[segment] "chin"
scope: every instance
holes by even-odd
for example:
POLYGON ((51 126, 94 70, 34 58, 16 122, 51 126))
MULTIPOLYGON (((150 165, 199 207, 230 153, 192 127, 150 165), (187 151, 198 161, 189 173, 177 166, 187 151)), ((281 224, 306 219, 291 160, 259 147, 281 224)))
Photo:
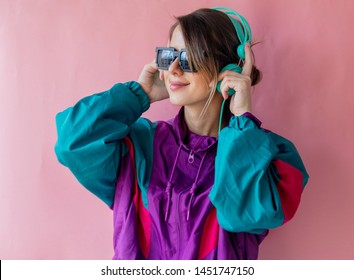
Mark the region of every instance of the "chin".
POLYGON ((181 99, 175 98, 171 98, 171 95, 169 99, 171 104, 179 106, 183 106, 185 105, 185 101, 184 103, 181 99))
POLYGON ((169 99, 171 104, 181 106, 187 105, 185 104, 187 103, 184 97, 180 94, 173 93, 169 93, 169 99))

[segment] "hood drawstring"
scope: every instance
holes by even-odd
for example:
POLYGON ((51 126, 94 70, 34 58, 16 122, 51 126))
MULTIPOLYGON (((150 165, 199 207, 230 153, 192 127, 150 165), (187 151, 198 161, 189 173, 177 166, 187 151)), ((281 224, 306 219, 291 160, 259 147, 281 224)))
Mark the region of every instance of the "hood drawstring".
POLYGON ((189 219, 190 215, 190 211, 192 206, 194 202, 195 196, 195 192, 198 186, 197 185, 197 184, 202 167, 205 159, 208 152, 205 152, 204 156, 203 157, 199 166, 197 174, 194 182, 190 190, 190 199, 188 204, 187 215, 187 222, 189 219))
POLYGON ((175 167, 176 167, 179 156, 182 146, 183 145, 180 145, 176 156, 175 160, 170 176, 165 192, 167 196, 167 206, 165 214, 165 221, 167 221, 171 200, 172 181, 172 179, 175 171, 175 167))

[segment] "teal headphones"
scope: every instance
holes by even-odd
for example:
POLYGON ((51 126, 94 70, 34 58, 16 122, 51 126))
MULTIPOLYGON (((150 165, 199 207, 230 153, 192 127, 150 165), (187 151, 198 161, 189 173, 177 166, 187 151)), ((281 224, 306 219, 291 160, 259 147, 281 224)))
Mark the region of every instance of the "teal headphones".
MULTIPOLYGON (((251 43, 252 39, 252 32, 249 24, 246 19, 235 11, 229 8, 221 6, 218 6, 211 9, 215 10, 220 11, 225 13, 229 18, 233 24, 238 38, 241 44, 237 48, 237 54, 241 59, 245 60, 245 53, 244 48, 247 43, 251 43)), ((222 72, 228 70, 240 73, 242 72, 242 68, 236 64, 228 64, 220 71, 222 72)), ((221 86, 221 81, 217 83, 217 90, 221 93, 220 84, 221 86)), ((230 96, 236 92, 232 89, 229 89, 228 94, 230 96)))
MULTIPOLYGON (((235 11, 229 8, 221 6, 218 6, 211 9, 225 13, 229 18, 233 24, 238 38, 241 44, 237 48, 237 54, 241 60, 245 60, 245 47, 247 43, 251 43, 252 39, 252 32, 249 24, 246 19, 235 11)), ((228 70, 240 73, 242 72, 242 68, 236 64, 229 64, 222 68, 220 72, 228 70)), ((220 113, 219 124, 219 135, 221 129, 222 119, 223 109, 224 111, 225 100, 223 100, 220 113)), ((235 93, 235 89, 228 89, 228 95, 231 96, 235 93)), ((221 87, 221 81, 219 81, 216 88, 219 93, 221 93, 220 85, 221 87)))

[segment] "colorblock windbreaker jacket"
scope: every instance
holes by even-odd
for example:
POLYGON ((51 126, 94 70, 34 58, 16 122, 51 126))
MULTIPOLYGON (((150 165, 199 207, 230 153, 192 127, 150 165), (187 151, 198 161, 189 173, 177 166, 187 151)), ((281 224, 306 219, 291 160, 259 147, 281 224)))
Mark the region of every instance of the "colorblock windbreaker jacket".
POLYGON ((140 116, 150 107, 149 98, 137 82, 114 85, 110 90, 84 98, 75 105, 58 114, 56 119, 58 136, 55 151, 60 162, 71 170, 81 184, 112 208, 114 216, 114 259, 257 259, 259 245, 270 229, 284 224, 293 217, 298 207, 303 189, 309 179, 302 161, 293 144, 275 133, 262 129, 258 120, 251 114, 232 117, 228 126, 222 129, 218 138, 197 135, 189 131, 184 121, 183 108, 174 120, 153 122, 140 116))

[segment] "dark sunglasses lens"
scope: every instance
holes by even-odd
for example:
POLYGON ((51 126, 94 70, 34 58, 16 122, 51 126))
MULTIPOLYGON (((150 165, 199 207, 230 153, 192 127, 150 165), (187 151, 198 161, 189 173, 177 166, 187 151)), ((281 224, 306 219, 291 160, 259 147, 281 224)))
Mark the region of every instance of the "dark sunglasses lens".
POLYGON ((157 67, 162 70, 168 70, 170 66, 174 61, 176 57, 178 57, 179 65, 179 66, 183 71, 188 72, 192 72, 191 68, 189 66, 188 58, 187 53, 185 49, 183 49, 179 52, 176 51, 172 48, 157 48, 157 54, 156 59, 157 67))
POLYGON ((158 68, 163 69, 168 69, 169 67, 172 63, 174 59, 174 52, 171 50, 166 49, 162 49, 157 51, 157 64, 158 68))
POLYGON ((188 59, 188 57, 186 51, 182 51, 180 55, 179 64, 182 70, 186 71, 187 72, 191 72, 191 70, 189 66, 188 59))

